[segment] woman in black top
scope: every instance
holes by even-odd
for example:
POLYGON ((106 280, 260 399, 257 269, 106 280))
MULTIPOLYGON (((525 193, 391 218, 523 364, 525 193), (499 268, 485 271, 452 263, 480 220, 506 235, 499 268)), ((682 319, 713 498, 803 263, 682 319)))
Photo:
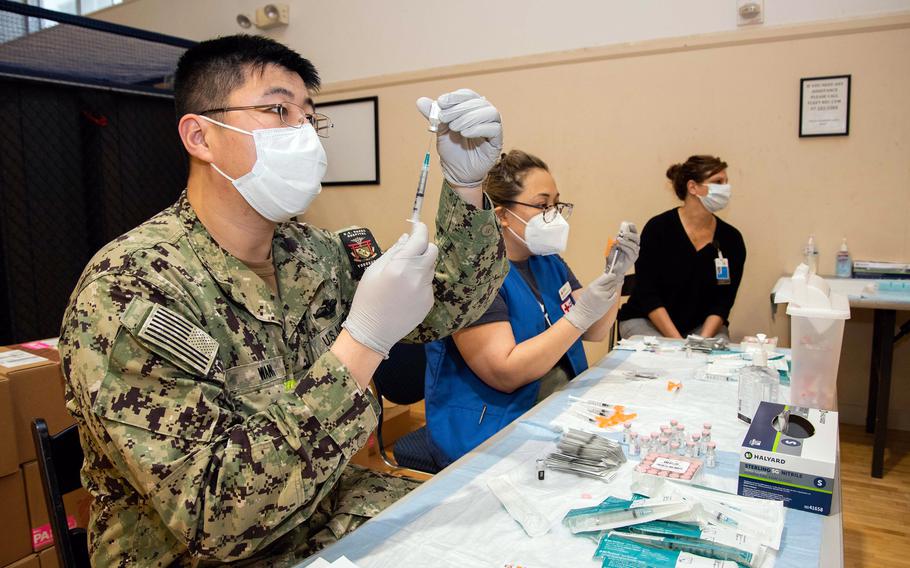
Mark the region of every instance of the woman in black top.
POLYGON ((666 174, 683 205, 660 214, 649 220, 642 231, 640 255, 635 264, 635 286, 631 296, 619 314, 621 336, 652 335, 679 338, 693 333, 705 337, 728 336, 728 317, 741 281, 746 257, 746 247, 739 231, 713 214, 725 207, 731 196, 725 162, 713 156, 692 156, 684 163, 671 166, 666 174))

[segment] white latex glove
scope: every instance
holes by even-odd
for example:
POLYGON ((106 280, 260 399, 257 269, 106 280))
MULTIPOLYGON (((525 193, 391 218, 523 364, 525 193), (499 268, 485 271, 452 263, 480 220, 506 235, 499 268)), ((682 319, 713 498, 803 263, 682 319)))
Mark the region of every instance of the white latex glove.
POLYGON ((611 273, 605 273, 600 275, 585 288, 565 317, 573 326, 584 332, 604 316, 618 299, 620 287, 623 277, 615 271, 611 273))
POLYGON ((428 229, 424 223, 416 223, 411 234, 405 234, 374 263, 366 269, 356 290, 349 315, 342 325, 356 341, 387 358, 390 348, 421 323, 432 308, 434 301, 432 284, 438 249, 436 245, 428 242, 428 229))
MULTIPOLYGON (((501 153, 503 144, 501 117, 497 109, 488 101, 473 91, 466 89, 460 89, 454 92, 441 95, 436 101, 440 108, 440 123, 437 135, 437 151, 439 155, 445 179, 453 186, 470 187, 478 187, 501 153)), ((433 101, 425 96, 417 100, 418 110, 428 119, 433 101)))
POLYGON ((616 261, 612 271, 620 276, 624 276, 633 266, 639 255, 640 249, 640 236, 635 225, 631 223, 624 222, 610 254, 611 258, 615 255, 616 261))

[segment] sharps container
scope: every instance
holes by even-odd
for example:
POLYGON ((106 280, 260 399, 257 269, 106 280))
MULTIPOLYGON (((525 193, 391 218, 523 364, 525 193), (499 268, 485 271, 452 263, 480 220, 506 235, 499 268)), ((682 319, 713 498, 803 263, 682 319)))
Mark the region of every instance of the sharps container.
POLYGON ((791 341, 792 361, 790 395, 790 405, 827 410, 837 410, 837 376, 845 321, 851 316, 847 296, 832 292, 824 280, 808 270, 806 264, 801 264, 791 278, 792 298, 787 308, 787 314, 791 316, 791 341))

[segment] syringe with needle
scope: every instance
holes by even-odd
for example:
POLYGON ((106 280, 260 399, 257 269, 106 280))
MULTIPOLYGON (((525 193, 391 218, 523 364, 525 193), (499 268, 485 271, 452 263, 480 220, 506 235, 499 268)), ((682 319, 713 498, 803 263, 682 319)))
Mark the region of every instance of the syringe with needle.
MULTIPOLYGON (((607 273, 613 273, 614 268, 618 257, 619 251, 616 245, 616 241, 611 239, 608 244, 606 253, 608 258, 607 273), (609 261, 609 257, 612 252, 612 261, 609 261)), ((636 228, 634 224, 627 221, 623 221, 620 226, 618 237, 623 237, 628 232, 636 232, 636 228)))
POLYGON ((420 173, 419 180, 411 216, 408 221, 412 223, 419 223, 425 192, 426 183, 428 175, 430 158, 430 146, 432 143, 433 135, 438 131, 440 108, 437 102, 433 101, 429 116, 429 124, 428 129, 431 133, 431 135, 427 150, 425 154, 422 167, 420 173))

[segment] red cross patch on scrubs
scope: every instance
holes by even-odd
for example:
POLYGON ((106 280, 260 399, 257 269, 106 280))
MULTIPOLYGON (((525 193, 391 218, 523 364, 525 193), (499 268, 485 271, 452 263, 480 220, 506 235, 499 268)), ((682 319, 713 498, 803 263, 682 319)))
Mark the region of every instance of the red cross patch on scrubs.
POLYGON ((570 285, 567 281, 559 290, 559 295, 561 303, 561 307, 564 313, 567 313, 574 304, 574 299, 571 295, 572 290, 570 285))

